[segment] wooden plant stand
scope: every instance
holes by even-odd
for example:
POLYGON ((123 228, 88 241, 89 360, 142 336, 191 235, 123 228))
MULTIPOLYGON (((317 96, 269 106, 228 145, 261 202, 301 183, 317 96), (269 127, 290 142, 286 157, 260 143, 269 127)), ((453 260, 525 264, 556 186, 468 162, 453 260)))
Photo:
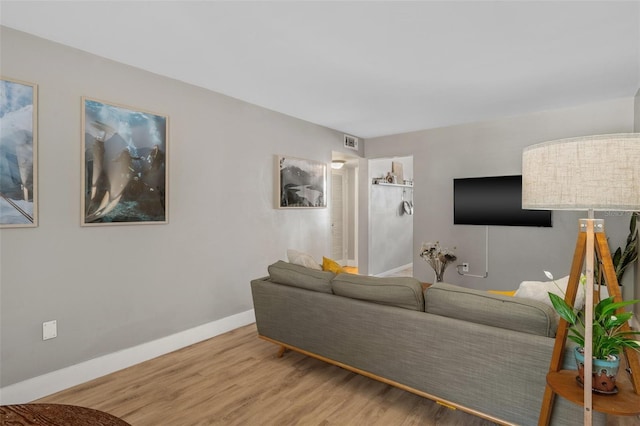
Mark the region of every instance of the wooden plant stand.
MULTIPOLYGON (((585 424, 591 423, 587 419, 592 409, 596 411, 616 415, 640 415, 640 362, 638 358, 638 353, 631 349, 625 349, 628 375, 623 374, 621 369, 618 375, 616 383, 619 391, 614 395, 604 395, 592 394, 590 400, 585 401, 585 393, 576 380, 577 370, 561 370, 568 331, 568 324, 565 320, 560 319, 557 332, 544 395, 538 425, 548 425, 551 416, 554 400, 556 394, 579 405, 583 405, 586 413, 585 418, 585 424)), ((586 219, 582 221, 592 221, 590 225, 596 241, 589 243, 587 235, 583 225, 578 236, 565 299, 568 305, 573 306, 575 301, 583 265, 588 246, 595 247, 596 258, 601 261, 601 267, 608 290, 609 296, 613 296, 615 302, 623 301, 605 234, 603 220, 586 219)), ((621 329, 629 331, 630 327, 626 324, 621 329)), ((587 287, 584 291, 594 291, 587 287)), ((589 255, 594 256, 592 251, 589 255)))

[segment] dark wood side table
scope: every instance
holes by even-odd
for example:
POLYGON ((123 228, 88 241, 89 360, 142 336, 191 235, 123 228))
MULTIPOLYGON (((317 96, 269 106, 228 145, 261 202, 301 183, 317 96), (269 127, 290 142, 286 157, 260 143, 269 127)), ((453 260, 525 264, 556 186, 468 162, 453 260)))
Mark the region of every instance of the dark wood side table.
POLYGON ((97 410, 89 408, 77 406, 60 404, 49 404, 35 403, 31 404, 5 405, 0 406, 0 425, 25 426, 57 426, 61 425, 70 426, 131 426, 130 424, 119 418, 107 413, 97 410))

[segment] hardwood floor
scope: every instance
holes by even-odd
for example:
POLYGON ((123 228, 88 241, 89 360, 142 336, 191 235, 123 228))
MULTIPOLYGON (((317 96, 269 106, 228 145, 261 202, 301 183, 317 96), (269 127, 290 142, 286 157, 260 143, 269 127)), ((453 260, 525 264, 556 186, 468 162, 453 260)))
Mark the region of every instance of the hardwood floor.
MULTIPOLYGON (((157 425, 378 425, 452 425, 469 426, 492 425, 492 423, 457 410, 452 410, 407 392, 294 352, 286 352, 283 358, 277 358, 278 347, 257 337, 255 325, 250 325, 225 334, 35 401, 78 405, 101 410, 119 417, 134 426, 157 425)), ((632 423, 610 423, 610 425, 638 425, 637 420, 631 419, 632 423)))

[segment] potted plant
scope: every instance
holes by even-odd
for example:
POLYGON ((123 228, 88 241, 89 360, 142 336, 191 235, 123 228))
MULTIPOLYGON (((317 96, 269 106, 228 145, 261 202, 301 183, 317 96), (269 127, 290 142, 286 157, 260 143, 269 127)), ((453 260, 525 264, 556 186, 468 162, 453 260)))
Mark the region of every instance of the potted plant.
MULTIPOLYGON (((640 215, 640 212, 632 212, 629 225, 629 233, 626 240, 625 248, 619 247, 612 253, 612 262, 615 269, 616 277, 619 285, 622 285, 622 278, 628 267, 634 264, 638 258, 638 244, 637 219, 640 215)), ((600 264, 596 263, 594 266, 594 276, 598 284, 603 285, 603 277, 600 268, 600 264)))
POLYGON ((457 258, 454 253, 455 247, 452 249, 441 247, 438 241, 434 242, 423 243, 419 254, 424 260, 428 262, 435 272, 436 276, 436 282, 442 282, 444 273, 448 265, 456 260, 457 258))
MULTIPOLYGON (((600 301, 594 306, 593 313, 592 336, 593 375, 592 386, 594 392, 608 394, 617 392, 615 385, 615 379, 620 363, 620 354, 624 348, 629 348, 640 351, 640 341, 635 340, 634 336, 640 336, 640 331, 624 331, 620 329, 634 315, 630 312, 615 313, 619 309, 640 302, 640 299, 618 302, 614 302, 613 296, 600 301)), ((582 384, 584 381, 584 332, 585 328, 584 319, 584 310, 576 313, 561 297, 549 291, 549 296, 553 306, 559 316, 569 324, 569 333, 568 338, 578 344, 575 353, 579 375, 578 379, 582 384)), ((554 279, 549 272, 545 271, 548 277, 554 279)))
POLYGON ((640 214, 640 212, 633 212, 631 215, 629 227, 629 233, 626 240, 626 244, 623 252, 622 247, 618 247, 612 256, 613 263, 615 267, 616 275, 619 284, 621 283, 623 275, 626 269, 638 259, 638 233, 636 228, 637 226, 637 219, 640 214))

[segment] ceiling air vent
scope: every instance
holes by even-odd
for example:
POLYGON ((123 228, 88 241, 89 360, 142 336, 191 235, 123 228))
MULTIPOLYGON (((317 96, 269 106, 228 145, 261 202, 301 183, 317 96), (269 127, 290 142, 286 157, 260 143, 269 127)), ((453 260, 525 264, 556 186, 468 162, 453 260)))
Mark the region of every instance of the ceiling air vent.
POLYGON ((344 147, 347 148, 352 149, 357 151, 358 149, 358 143, 359 139, 356 137, 344 134, 344 147))

